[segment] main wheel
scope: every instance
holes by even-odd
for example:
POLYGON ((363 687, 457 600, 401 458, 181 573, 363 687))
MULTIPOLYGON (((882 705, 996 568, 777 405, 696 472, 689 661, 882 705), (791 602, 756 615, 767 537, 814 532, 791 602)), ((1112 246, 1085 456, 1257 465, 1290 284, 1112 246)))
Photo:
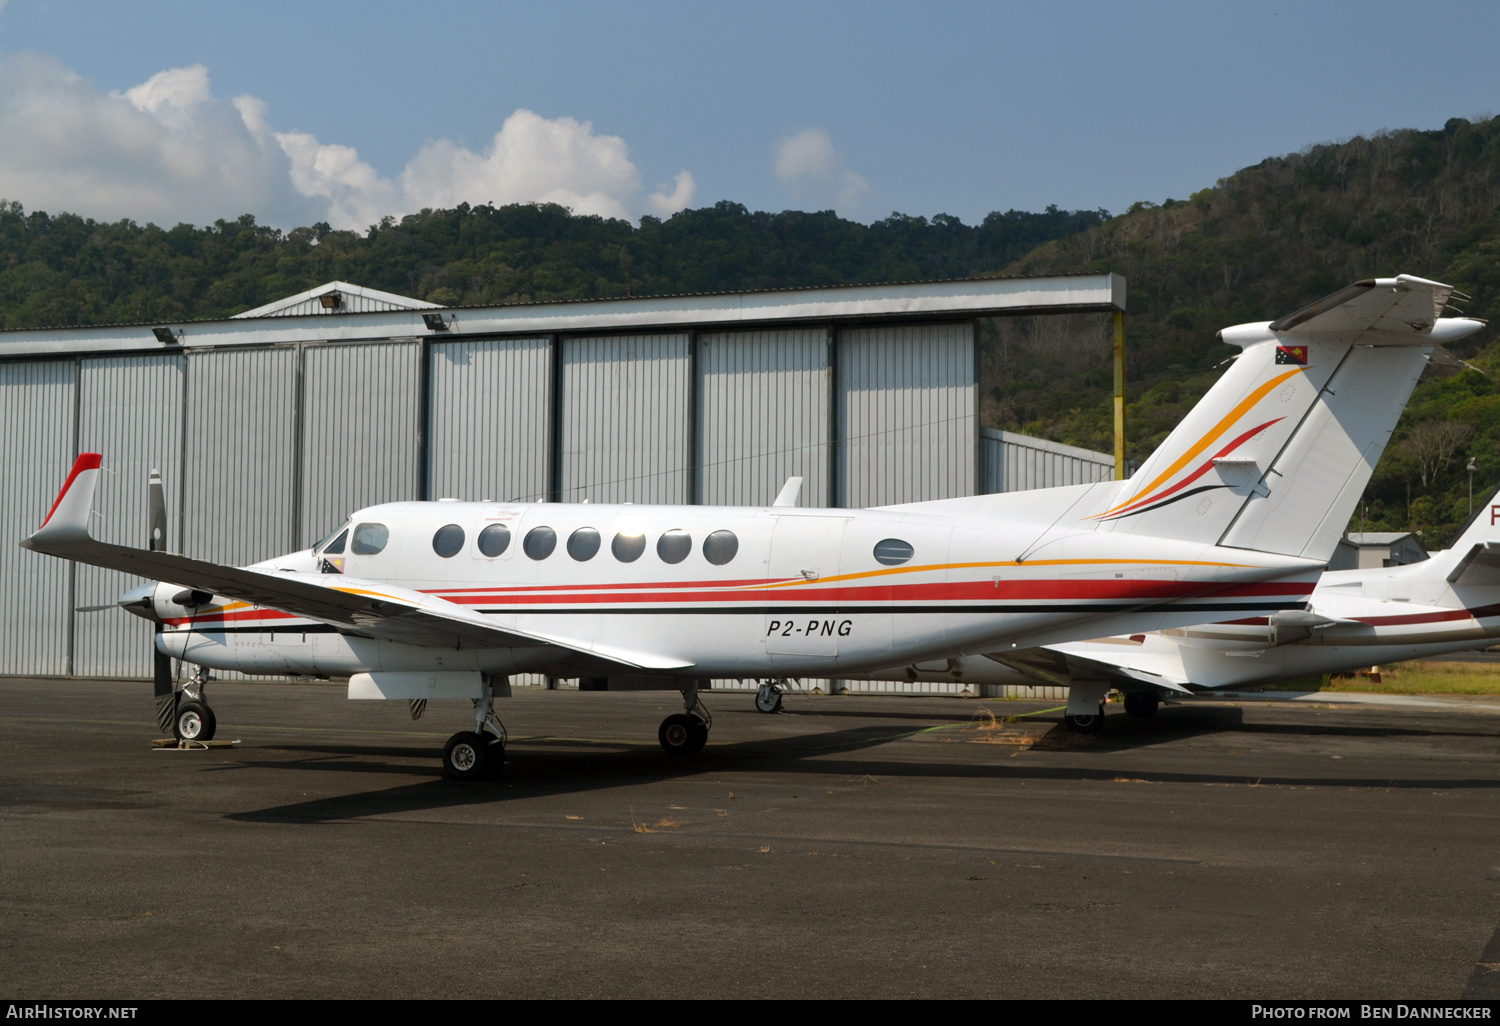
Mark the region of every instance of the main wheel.
POLYGON ((668 717, 662 721, 658 734, 659 743, 667 753, 674 755, 690 755, 702 750, 707 741, 708 729, 701 719, 685 714, 677 714, 668 717))
POLYGON ((782 693, 775 685, 764 684, 758 689, 755 699, 755 707, 760 713, 770 714, 778 712, 782 705, 782 693))
POLYGON ((1124 706, 1126 713, 1132 717, 1145 719, 1153 717, 1157 713, 1160 703, 1158 696, 1153 692, 1127 692, 1124 698, 1124 706))
POLYGON ((179 740, 194 741, 207 741, 212 739, 216 730, 216 720, 213 712, 207 704, 196 700, 189 700, 178 705, 173 723, 174 734, 179 740))
POLYGON ((1064 719, 1068 727, 1075 732, 1085 734, 1095 733, 1101 729, 1104 719, 1103 706, 1101 702, 1098 714, 1078 715, 1065 715, 1064 719))
POLYGON ((454 734, 447 743, 444 750, 443 765, 445 776, 455 780, 469 780, 479 778, 484 772, 489 746, 484 738, 471 730, 454 734))

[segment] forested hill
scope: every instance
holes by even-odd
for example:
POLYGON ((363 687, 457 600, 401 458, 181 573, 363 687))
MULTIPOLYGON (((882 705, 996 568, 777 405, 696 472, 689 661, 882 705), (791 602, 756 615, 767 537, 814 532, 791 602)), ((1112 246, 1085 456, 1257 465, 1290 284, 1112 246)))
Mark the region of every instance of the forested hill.
POLYGON ((332 231, 324 224, 283 233, 246 216, 205 227, 99 223, 69 214, 26 213, 17 202, 0 203, 0 328, 224 317, 336 279, 444 304, 478 304, 967 277, 1008 265, 1043 243, 1103 224, 1105 211, 995 212, 973 227, 945 214, 930 219, 896 214, 868 226, 839 218, 834 213, 754 212, 730 202, 681 213, 665 221, 646 216, 638 227, 625 221, 574 215, 557 205, 459 206, 384 221, 363 233, 332 231))
MULTIPOLYGON (((1083 234, 1051 242, 1006 269, 1023 275, 1112 269, 1128 276, 1128 336, 1132 456, 1145 457, 1217 375, 1213 367, 1234 352, 1212 338, 1220 326, 1277 317, 1362 278, 1408 273, 1447 282, 1474 298, 1456 302, 1469 315, 1491 319, 1492 326, 1452 348, 1487 373, 1432 369, 1419 387, 1368 492, 1367 530, 1422 530, 1428 544, 1442 543, 1468 512, 1467 456, 1475 457, 1475 494, 1487 493, 1500 477, 1500 296, 1500 118, 1474 123, 1454 118, 1438 131, 1393 131, 1265 160, 1181 201, 1141 205, 1083 234)), ((1017 348, 1031 375, 1011 374, 989 397, 993 422, 1101 450, 1108 446, 1108 381, 1095 369, 1083 371, 1065 345, 1055 358, 1034 340, 1017 348)))

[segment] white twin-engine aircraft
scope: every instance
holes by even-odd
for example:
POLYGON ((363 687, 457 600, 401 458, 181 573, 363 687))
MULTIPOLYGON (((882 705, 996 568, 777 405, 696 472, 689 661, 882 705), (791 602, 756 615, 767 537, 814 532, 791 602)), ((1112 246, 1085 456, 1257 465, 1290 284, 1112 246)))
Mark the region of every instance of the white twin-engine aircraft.
MULTIPOLYGON (((89 514, 102 456, 82 454, 42 527, 22 543, 33 550, 159 580, 124 595, 119 604, 158 624, 157 653, 212 668, 349 677, 349 697, 409 700, 474 699, 474 730, 455 734, 445 747, 444 772, 465 779, 501 765, 505 734, 491 707, 516 672, 608 680, 608 688, 680 689, 686 711, 663 720, 658 739, 669 753, 700 751, 712 722, 698 695, 710 678, 841 677, 892 665, 1302 610, 1435 344, 1467 336, 1482 322, 1440 316, 1452 289, 1420 278, 1363 281, 1280 321, 1225 328, 1221 339, 1243 349, 1235 362, 1131 480, 864 509, 404 502, 361 509, 319 545, 244 568, 99 542, 89 536, 89 514)), ((212 730, 212 714, 192 687, 182 701, 167 679, 167 712, 179 735, 212 730)), ((1102 689, 1068 705, 1073 720, 1102 716, 1102 689)))

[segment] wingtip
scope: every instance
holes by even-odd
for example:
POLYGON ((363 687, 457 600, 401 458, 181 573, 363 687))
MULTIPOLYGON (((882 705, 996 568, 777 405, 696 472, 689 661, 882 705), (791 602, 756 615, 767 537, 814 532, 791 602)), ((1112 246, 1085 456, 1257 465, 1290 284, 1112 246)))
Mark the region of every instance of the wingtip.
POLYGON ((37 549, 36 539, 54 536, 87 536, 89 515, 97 473, 102 465, 102 455, 98 453, 82 453, 77 458, 55 501, 37 531, 22 543, 26 548, 37 549))

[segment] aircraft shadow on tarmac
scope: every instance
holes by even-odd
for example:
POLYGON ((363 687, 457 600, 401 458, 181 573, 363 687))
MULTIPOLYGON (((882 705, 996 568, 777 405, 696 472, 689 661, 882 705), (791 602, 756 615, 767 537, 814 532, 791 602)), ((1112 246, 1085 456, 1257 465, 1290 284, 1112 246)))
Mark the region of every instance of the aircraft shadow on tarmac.
MULTIPOLYGON (((1181 710, 1145 722, 1111 718, 1105 734, 1079 738, 1059 722, 1028 748, 1048 755, 1047 762, 1009 758, 1027 748, 1012 748, 1005 758, 961 761, 951 757, 971 745, 923 745, 902 749, 901 758, 876 757, 875 749, 929 730, 927 726, 905 729, 891 722, 795 736, 712 744, 692 760, 674 760, 652 745, 559 738, 518 738, 513 742, 503 774, 489 780, 460 783, 436 779, 232 814, 226 818, 243 822, 317 823, 408 812, 499 803, 581 791, 594 791, 720 772, 781 772, 855 778, 939 777, 1000 780, 1115 781, 1123 777, 1144 782, 1261 786, 1336 787, 1347 789, 1500 789, 1500 778, 1400 778, 1325 774, 1311 775, 1164 771, 1116 764, 1106 757, 1137 751, 1143 746, 1233 730, 1252 735, 1368 737, 1485 736, 1492 732, 1459 732, 1383 726, 1245 723, 1240 707, 1181 710), (1070 756, 1069 764, 1056 764, 1053 754, 1070 756)), ((410 761, 436 756, 436 749, 328 744, 266 747, 263 751, 294 754, 292 759, 237 760, 232 768, 412 775, 427 772, 410 761)))

